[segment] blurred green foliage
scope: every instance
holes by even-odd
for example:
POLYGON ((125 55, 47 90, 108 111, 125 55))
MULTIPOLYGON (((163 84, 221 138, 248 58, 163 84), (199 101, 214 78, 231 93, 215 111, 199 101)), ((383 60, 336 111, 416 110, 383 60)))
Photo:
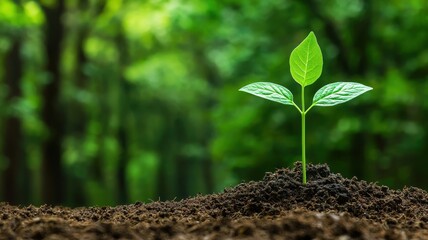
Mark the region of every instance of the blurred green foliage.
MULTIPOLYGON (((60 169, 64 174, 60 181, 64 191, 60 204, 72 205, 98 205, 181 198, 196 194, 217 191, 245 180, 261 179, 264 172, 291 165, 300 159, 299 113, 278 104, 272 104, 236 91, 250 82, 269 81, 288 86, 292 92, 299 92, 289 74, 288 57, 291 51, 311 30, 315 31, 324 56, 323 80, 306 91, 309 97, 324 83, 343 81, 361 82, 374 88, 372 92, 345 106, 311 111, 307 128, 307 160, 313 163, 328 163, 335 172, 396 187, 408 184, 428 189, 427 165, 424 152, 427 145, 428 97, 428 5, 425 0, 400 1, 338 0, 273 0, 255 1, 233 0, 90 0, 63 0, 66 6, 61 16, 64 35, 61 41, 59 107, 52 115, 62 115, 60 142, 60 169)), ((44 187, 41 167, 47 156, 40 148, 58 130, 47 127, 49 123, 40 115, 48 97, 43 89, 54 81, 46 67, 49 57, 46 46, 49 9, 56 7, 61 0, 38 1, 22 0, 1 0, 0 5, 0 110, 0 130, 3 134, 0 143, 5 147, 10 140, 10 119, 16 119, 23 124, 17 147, 22 156, 13 160, 3 146, 0 162, 0 176, 6 176, 13 161, 20 161, 16 184, 9 187, 16 188, 15 203, 48 203, 41 191, 44 187), (16 64, 9 60, 15 46, 19 46, 19 60, 22 64, 20 79, 7 79, 16 64), (11 95, 11 84, 18 80, 20 92, 11 95)), ((0 200, 12 201, 7 190, 9 178, 2 177, 0 200)))

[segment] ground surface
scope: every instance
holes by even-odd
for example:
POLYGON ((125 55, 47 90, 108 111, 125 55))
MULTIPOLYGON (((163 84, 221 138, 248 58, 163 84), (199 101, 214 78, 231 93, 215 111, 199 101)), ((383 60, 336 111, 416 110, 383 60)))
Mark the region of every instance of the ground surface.
POLYGON ((0 239, 154 239, 181 239, 185 240, 200 239, 206 240, 215 239, 294 239, 299 240, 320 239, 384 239, 389 240, 428 239, 428 193, 420 189, 411 187, 400 190, 392 190, 386 187, 353 179, 347 179, 337 174, 333 174, 326 165, 308 165, 308 184, 304 187, 300 182, 301 174, 299 164, 293 169, 282 169, 272 173, 268 173, 262 181, 244 183, 218 194, 199 196, 176 202, 155 202, 147 204, 138 203, 126 206, 72 209, 68 208, 43 206, 39 207, 17 207, 0 203, 0 239))

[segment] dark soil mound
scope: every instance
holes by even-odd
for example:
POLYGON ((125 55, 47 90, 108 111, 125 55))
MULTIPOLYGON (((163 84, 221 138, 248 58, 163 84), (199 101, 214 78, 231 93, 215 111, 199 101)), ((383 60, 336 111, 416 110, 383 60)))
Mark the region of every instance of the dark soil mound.
POLYGON ((196 197, 178 201, 156 202, 145 204, 139 203, 124 206, 93 208, 69 208, 44 206, 38 207, 17 207, 0 203, 0 239, 220 239, 342 239, 428 239, 428 193, 420 189, 411 187, 399 191, 355 179, 347 179, 338 174, 332 174, 327 165, 308 165, 308 185, 301 185, 301 167, 298 163, 294 169, 281 169, 273 173, 267 173, 262 181, 243 183, 222 193, 196 197))

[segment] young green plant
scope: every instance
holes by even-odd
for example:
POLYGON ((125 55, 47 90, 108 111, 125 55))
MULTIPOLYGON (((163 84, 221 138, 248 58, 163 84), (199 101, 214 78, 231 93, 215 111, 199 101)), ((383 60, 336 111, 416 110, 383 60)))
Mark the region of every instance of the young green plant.
POLYGON ((301 115, 302 174, 302 182, 306 185, 306 153, 305 138, 306 124, 305 119, 306 115, 312 107, 317 106, 325 107, 326 106, 332 106, 346 102, 372 89, 372 88, 359 83, 351 82, 337 82, 325 85, 316 92, 313 98, 312 104, 307 108, 305 108, 305 87, 311 85, 321 76, 323 63, 322 53, 314 33, 310 32, 308 36, 292 51, 289 62, 291 75, 295 81, 301 85, 301 108, 293 100, 293 94, 286 87, 270 82, 258 82, 247 85, 241 88, 240 91, 246 92, 256 96, 287 105, 291 105, 295 107, 301 115))

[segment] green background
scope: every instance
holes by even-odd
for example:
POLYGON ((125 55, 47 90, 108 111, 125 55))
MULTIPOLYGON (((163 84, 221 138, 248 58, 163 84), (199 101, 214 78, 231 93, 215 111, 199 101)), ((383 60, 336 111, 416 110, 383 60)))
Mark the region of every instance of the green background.
POLYGON ((306 88, 307 100, 324 84, 339 81, 355 81, 375 88, 353 101, 334 107, 314 107, 307 116, 307 161, 313 163, 328 163, 331 169, 347 177, 353 176, 397 188, 407 185, 428 189, 426 149, 428 145, 427 127, 428 117, 428 4, 426 0, 391 1, 351 0, 203 0, 44 0, 38 1, 16 0, 0 0, 0 200, 15 204, 112 205, 143 201, 168 200, 221 191, 240 182, 261 179, 266 171, 291 166, 300 159, 300 114, 292 107, 271 102, 237 91, 244 85, 259 81, 268 81, 284 85, 292 91, 299 105, 299 85, 291 78, 288 61, 291 51, 313 30, 323 51, 324 64, 323 75, 316 83, 306 88))

